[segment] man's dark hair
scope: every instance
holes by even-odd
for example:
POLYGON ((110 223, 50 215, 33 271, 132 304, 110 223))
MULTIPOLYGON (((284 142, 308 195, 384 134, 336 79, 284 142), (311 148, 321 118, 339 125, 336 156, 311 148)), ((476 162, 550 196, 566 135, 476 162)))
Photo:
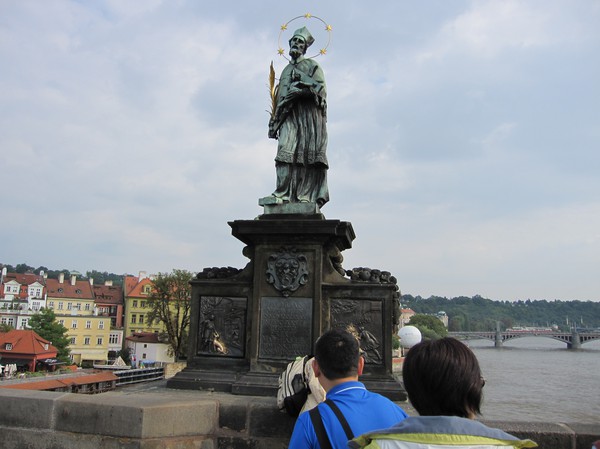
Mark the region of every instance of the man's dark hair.
POLYGON ((438 340, 424 341, 412 347, 405 358, 402 371, 404 385, 410 401, 420 415, 425 416, 456 416, 471 418, 480 413, 482 390, 484 383, 478 361, 470 348, 454 338, 443 338, 438 340))
POLYGON ((317 341, 315 345, 315 357, 319 367, 324 376, 330 380, 334 380, 357 375, 360 350, 357 339, 350 333, 341 329, 333 329, 324 333, 317 341))

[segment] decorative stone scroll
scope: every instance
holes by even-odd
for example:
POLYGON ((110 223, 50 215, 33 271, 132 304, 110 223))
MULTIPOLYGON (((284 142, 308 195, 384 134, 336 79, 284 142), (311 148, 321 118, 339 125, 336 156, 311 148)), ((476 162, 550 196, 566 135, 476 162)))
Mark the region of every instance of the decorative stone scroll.
POLYGON ((270 255, 267 261, 266 280, 269 283, 285 297, 287 297, 301 286, 307 284, 309 275, 307 259, 305 255, 297 253, 295 249, 291 248, 283 248, 278 252, 270 255))
POLYGON ((279 297, 262 297, 260 303, 260 335, 259 358, 266 359, 293 360, 296 356, 310 354, 312 345, 312 334, 311 330, 312 320, 312 298, 291 298, 283 299, 279 297))
POLYGON ((361 349, 366 363, 380 365, 384 364, 382 340, 383 342, 382 327, 382 301, 373 300, 332 299, 331 304, 331 311, 332 327, 337 328, 344 328, 355 335, 359 341, 361 349))
POLYGON ((200 300, 200 313, 198 330, 197 355, 210 355, 236 357, 244 357, 245 351, 245 342, 247 298, 203 296, 200 300))

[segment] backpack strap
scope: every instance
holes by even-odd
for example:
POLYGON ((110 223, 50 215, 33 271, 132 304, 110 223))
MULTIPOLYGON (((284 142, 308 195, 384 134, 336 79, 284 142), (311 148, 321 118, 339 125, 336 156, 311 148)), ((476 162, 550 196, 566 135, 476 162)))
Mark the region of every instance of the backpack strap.
MULTIPOLYGON (((326 432, 318 407, 315 407, 308 412, 315 431, 321 449, 333 449, 329 438, 326 432)), ((354 435, 347 421, 338 406, 330 399, 326 399, 324 402, 330 407, 341 424, 347 438, 349 440, 353 439, 354 435)))
POLYGON ((319 445, 320 449, 333 449, 329 438, 327 434, 320 414, 317 407, 315 407, 309 411, 309 413, 317 438, 319 445))
POLYGON ((348 423, 343 414, 339 408, 335 403, 335 402, 330 399, 326 399, 324 402, 331 408, 336 416, 340 422, 348 439, 349 440, 353 439, 354 435, 348 423))

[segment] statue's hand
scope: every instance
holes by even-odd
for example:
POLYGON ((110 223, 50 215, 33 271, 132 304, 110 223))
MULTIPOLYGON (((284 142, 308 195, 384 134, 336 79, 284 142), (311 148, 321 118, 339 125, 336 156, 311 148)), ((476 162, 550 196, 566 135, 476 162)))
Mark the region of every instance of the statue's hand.
POLYGON ((274 125, 274 124, 271 123, 269 124, 268 137, 273 139, 277 139, 277 130, 274 125))

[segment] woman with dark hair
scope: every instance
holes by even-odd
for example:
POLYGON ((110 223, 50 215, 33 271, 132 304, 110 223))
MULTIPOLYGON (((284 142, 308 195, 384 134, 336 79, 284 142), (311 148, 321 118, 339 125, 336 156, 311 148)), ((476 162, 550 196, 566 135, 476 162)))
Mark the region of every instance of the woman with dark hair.
POLYGON ((482 390, 485 384, 477 359, 468 347, 454 338, 441 339, 421 342, 410 349, 403 363, 403 380, 410 401, 420 416, 408 418, 390 428, 366 434, 348 443, 353 448, 378 449, 429 449, 455 447, 460 448, 494 449, 503 448, 525 448, 538 447, 532 440, 521 440, 501 430, 488 427, 474 419, 480 412, 482 397, 482 390))

